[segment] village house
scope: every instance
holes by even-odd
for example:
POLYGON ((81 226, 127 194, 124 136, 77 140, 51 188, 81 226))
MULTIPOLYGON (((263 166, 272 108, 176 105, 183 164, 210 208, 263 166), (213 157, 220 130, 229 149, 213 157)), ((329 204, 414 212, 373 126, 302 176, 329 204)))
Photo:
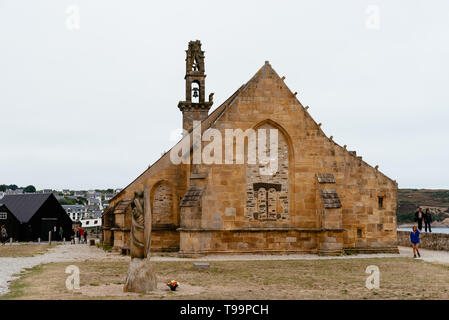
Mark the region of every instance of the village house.
POLYGON ((84 218, 87 212, 87 209, 85 205, 80 205, 78 204, 74 205, 61 205, 69 216, 72 221, 76 221, 84 218))
MULTIPOLYGON (((211 113, 208 112, 213 103, 213 94, 206 100, 204 52, 199 41, 191 41, 186 52, 186 98, 177 105, 183 116, 182 124, 187 135, 170 151, 165 154, 112 199, 103 214, 103 241, 117 249, 130 247, 131 205, 136 192, 142 192, 145 186, 149 187, 152 218, 152 250, 175 251, 184 256, 223 253, 309 253, 325 255, 339 255, 345 252, 397 252, 396 229, 397 183, 382 173, 377 166, 372 167, 353 151, 341 146, 323 132, 321 123, 317 123, 286 84, 267 61, 254 76, 211 113), (203 154, 212 149, 205 141, 218 139, 217 130, 223 138, 229 129, 245 131, 253 129, 259 136, 264 132, 270 132, 270 145, 276 145, 276 169, 270 173, 262 170, 266 165, 238 161, 238 141, 231 136, 232 140, 219 141, 219 147, 223 147, 223 158, 228 146, 232 150, 230 162, 195 162, 196 153, 203 154), (194 143, 186 152, 177 153, 185 141, 194 143), (195 144, 195 132, 202 136, 203 142, 195 144), (173 158, 181 153, 182 163, 174 163, 173 158)), ((245 161, 249 156, 250 139, 248 135, 243 149, 245 161)), ((214 157, 220 158, 217 149, 213 148, 214 157)), ((259 152, 265 145, 257 144, 259 152)))
POLYGON ((8 189, 5 191, 5 195, 16 195, 25 193, 23 191, 23 189, 19 188, 18 189, 12 190, 13 189, 8 189))
POLYGON ((88 201, 88 205, 95 205, 101 208, 101 200, 97 198, 88 198, 87 201, 88 201))
POLYGON ((107 193, 104 195, 104 200, 107 201, 108 201, 114 197, 116 195, 107 193))
POLYGON ((74 196, 77 197, 83 197, 85 196, 85 192, 81 191, 74 191, 74 196))

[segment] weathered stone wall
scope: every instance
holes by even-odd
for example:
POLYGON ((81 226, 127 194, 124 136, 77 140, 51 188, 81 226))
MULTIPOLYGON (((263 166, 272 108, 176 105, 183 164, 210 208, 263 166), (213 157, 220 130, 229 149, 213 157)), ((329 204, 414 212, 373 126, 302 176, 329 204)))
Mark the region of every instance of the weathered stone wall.
POLYGON ((260 230, 244 230, 222 231, 210 230, 181 232, 181 247, 180 254, 188 256, 198 254, 210 254, 229 253, 233 254, 256 253, 317 253, 317 230, 306 230, 302 231, 298 230, 266 230, 262 229, 260 230))
POLYGON ((122 214, 116 214, 115 217, 115 226, 121 228, 125 228, 125 215, 124 213, 122 214))
POLYGON ((170 185, 167 181, 162 181, 157 183, 153 188, 151 199, 152 211, 152 225, 169 224, 174 224, 173 199, 173 191, 170 185))
POLYGON ((180 233, 175 230, 153 230, 151 237, 151 250, 158 252, 175 252, 179 251, 180 233))
MULTIPOLYGON (((449 234, 433 233, 435 232, 429 233, 422 232, 420 235, 420 247, 422 248, 434 250, 442 250, 449 251, 449 234)), ((411 247, 410 234, 411 231, 397 231, 397 245, 401 246, 411 247)))
MULTIPOLYGON (((264 166, 257 164, 246 164, 246 200, 245 215, 249 220, 272 221, 281 219, 286 220, 289 216, 289 186, 288 175, 289 171, 288 154, 288 145, 282 133, 278 133, 278 157, 277 170, 272 176, 264 174, 269 168, 268 164, 264 166)), ((270 129, 277 129, 271 125, 265 124, 256 129, 259 130, 265 130, 266 136, 266 151, 269 156, 269 152, 270 129)), ((259 153, 258 147, 256 147, 256 154, 259 153)))
POLYGON ((112 238, 113 232, 114 231, 108 230, 103 230, 103 242, 104 244, 112 247, 114 245, 113 240, 113 236, 112 238))
POLYGON ((128 243, 126 240, 125 233, 127 233, 129 234, 129 231, 127 232, 120 230, 114 230, 113 243, 113 248, 117 248, 116 249, 123 247, 129 247, 129 235, 128 237, 128 243))

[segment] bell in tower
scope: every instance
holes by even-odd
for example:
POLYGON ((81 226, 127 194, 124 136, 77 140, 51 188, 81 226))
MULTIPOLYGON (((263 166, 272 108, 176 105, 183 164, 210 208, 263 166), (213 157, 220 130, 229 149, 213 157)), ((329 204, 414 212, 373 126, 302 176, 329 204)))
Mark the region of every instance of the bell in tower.
POLYGON ((208 112, 213 103, 213 92, 209 96, 209 101, 205 101, 205 80, 204 53, 201 49, 201 42, 198 40, 194 41, 189 41, 188 50, 186 50, 186 72, 185 76, 186 86, 186 97, 185 101, 180 101, 178 107, 183 114, 183 129, 190 131, 192 130, 194 120, 201 121, 208 117, 208 112))

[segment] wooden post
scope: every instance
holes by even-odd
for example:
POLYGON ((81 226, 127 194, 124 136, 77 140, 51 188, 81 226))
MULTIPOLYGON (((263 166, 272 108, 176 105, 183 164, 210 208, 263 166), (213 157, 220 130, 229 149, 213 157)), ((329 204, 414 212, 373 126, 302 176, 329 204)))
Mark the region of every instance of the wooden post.
POLYGON ((49 231, 49 237, 48 244, 51 245, 51 239, 52 231, 49 231))
POLYGON ((152 222, 151 205, 150 201, 150 197, 149 186, 145 184, 144 191, 144 218, 145 216, 144 222, 145 220, 144 233, 145 244, 144 251, 144 255, 148 260, 150 257, 151 240, 152 222))

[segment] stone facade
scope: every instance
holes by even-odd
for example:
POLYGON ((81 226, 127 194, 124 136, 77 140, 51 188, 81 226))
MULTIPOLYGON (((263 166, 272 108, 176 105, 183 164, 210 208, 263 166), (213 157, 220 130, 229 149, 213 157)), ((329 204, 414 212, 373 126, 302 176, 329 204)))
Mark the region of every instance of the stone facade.
MULTIPOLYGON (((262 168, 267 169, 268 165, 262 166, 258 164, 246 164, 246 200, 245 215, 249 220, 272 221, 281 219, 284 220, 288 219, 289 213, 289 177, 288 146, 283 135, 278 135, 278 171, 273 175, 263 175, 265 171, 261 171, 262 168)), ((264 124, 259 129, 271 130, 275 128, 269 124, 264 124)), ((268 150, 269 140, 267 139, 266 143, 268 150)), ((256 152, 259 151, 256 145, 256 152)))
MULTIPOLYGON (((273 69, 267 61, 254 76, 214 111, 200 117, 202 132, 210 128, 219 130, 224 138, 226 129, 278 129, 278 172, 271 176, 260 175, 260 165, 236 162, 235 155, 232 164, 173 164, 168 152, 110 201, 110 206, 103 216, 105 228, 104 239, 115 238, 111 233, 119 222, 116 209, 124 199, 132 198, 135 191, 140 191, 147 185, 154 190, 152 201, 153 221, 160 221, 154 225, 152 248, 175 251, 187 256, 215 253, 313 253, 325 255, 337 255, 345 252, 397 252, 396 218, 397 192, 397 183, 366 163, 354 151, 350 151, 334 142, 332 138, 327 137, 302 104, 273 69), (110 215, 115 215, 117 220, 109 219, 110 215)), ((200 79, 200 102, 192 102, 192 94, 178 105, 183 113, 186 131, 190 131, 188 138, 192 138, 192 112, 203 112, 211 106, 211 99, 204 103, 204 54, 197 44, 194 50, 201 50, 199 70, 190 65, 192 52, 187 51, 186 96, 191 92, 191 82, 200 79)), ((123 233, 129 228, 126 218, 123 233)), ((236 149, 236 138, 231 144, 236 149)), ((187 155, 192 161, 192 151, 187 155)))

